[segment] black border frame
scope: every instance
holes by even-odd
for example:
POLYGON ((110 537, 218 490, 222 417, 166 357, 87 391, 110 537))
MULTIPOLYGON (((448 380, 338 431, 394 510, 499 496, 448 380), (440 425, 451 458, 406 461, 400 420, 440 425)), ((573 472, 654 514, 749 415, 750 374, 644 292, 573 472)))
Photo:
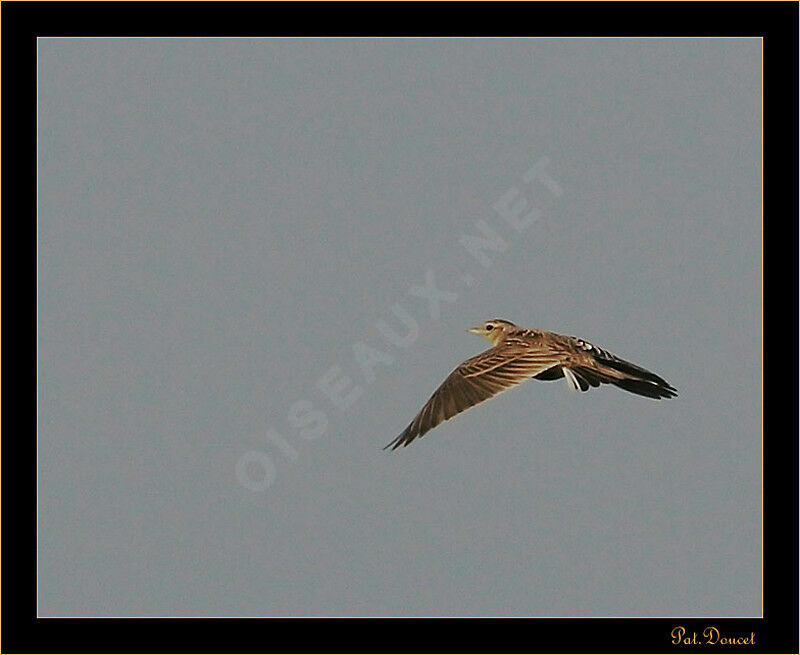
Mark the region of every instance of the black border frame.
POLYGON ((795 365, 798 339, 798 4, 794 2, 410 2, 7 2, 2 2, 2 188, 2 292, 4 313, 2 383, 2 493, 2 652, 638 652, 715 650, 781 653, 798 653, 798 412, 795 365), (40 36, 93 36, 761 36, 764 42, 764 619, 682 619, 678 618, 574 619, 42 619, 36 618, 36 516, 35 512, 36 312, 36 38, 40 36), (757 633, 755 646, 672 646, 669 632, 679 624, 699 634, 710 624, 729 634, 757 633), (789 408, 788 431, 777 414, 789 408), (788 346, 788 362, 778 362, 788 346), (355 15, 366 21, 349 24, 355 15))

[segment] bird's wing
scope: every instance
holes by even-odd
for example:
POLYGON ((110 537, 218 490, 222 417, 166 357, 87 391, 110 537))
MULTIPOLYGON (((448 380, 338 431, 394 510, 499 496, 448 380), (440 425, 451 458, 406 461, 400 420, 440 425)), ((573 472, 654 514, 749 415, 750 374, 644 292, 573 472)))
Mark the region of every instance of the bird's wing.
POLYGON ((433 394, 415 418, 399 436, 385 447, 393 450, 401 446, 406 446, 443 422, 468 409, 516 385, 557 364, 564 355, 559 349, 544 345, 535 348, 528 345, 510 345, 500 344, 466 361, 454 370, 433 394))
MULTIPOLYGON (((558 334, 557 339, 561 341, 568 354, 565 355, 561 369, 574 390, 586 391, 591 387, 596 387, 602 384, 610 383, 629 392, 658 400, 677 396, 677 390, 664 379, 648 370, 625 360, 604 349, 576 337, 563 337, 558 334)), ((557 375, 546 372, 538 379, 554 379, 557 375)))

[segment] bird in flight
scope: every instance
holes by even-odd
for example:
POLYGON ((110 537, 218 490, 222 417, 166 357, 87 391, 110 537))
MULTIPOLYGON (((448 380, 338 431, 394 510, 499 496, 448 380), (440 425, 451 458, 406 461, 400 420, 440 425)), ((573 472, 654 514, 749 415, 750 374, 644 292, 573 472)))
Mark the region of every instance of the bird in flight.
POLYGON ((541 330, 521 328, 507 320, 493 319, 467 331, 485 337, 493 347, 465 361, 454 370, 433 394, 407 428, 383 449, 405 446, 452 417, 530 378, 547 381, 565 378, 571 390, 582 391, 608 383, 635 394, 658 400, 676 396, 678 391, 662 378, 582 339, 541 330))

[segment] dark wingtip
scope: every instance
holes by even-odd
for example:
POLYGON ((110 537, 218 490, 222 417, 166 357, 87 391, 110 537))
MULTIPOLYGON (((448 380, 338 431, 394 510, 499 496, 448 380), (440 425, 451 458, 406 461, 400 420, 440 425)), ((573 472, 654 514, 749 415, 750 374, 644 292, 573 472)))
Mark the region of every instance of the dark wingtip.
POLYGON ((664 398, 673 398, 678 396, 677 389, 665 381, 665 385, 660 388, 664 394, 664 398))
POLYGON ((662 385, 655 384, 645 380, 624 379, 611 382, 616 386, 629 392, 656 400, 667 399, 677 396, 677 390, 668 384, 662 385))
POLYGON ((407 435, 408 429, 401 434, 385 446, 383 447, 383 451, 391 448, 392 452, 402 445, 406 447, 411 440, 407 439, 407 435))

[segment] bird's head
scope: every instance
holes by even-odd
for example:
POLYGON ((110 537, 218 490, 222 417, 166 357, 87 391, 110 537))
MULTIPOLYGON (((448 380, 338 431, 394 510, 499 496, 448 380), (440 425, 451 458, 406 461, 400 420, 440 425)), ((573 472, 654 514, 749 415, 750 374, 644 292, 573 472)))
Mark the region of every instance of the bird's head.
POLYGON ((478 326, 468 329, 469 332, 483 337, 492 343, 492 345, 497 345, 503 341, 514 328, 518 327, 509 321, 502 319, 492 319, 478 326))

